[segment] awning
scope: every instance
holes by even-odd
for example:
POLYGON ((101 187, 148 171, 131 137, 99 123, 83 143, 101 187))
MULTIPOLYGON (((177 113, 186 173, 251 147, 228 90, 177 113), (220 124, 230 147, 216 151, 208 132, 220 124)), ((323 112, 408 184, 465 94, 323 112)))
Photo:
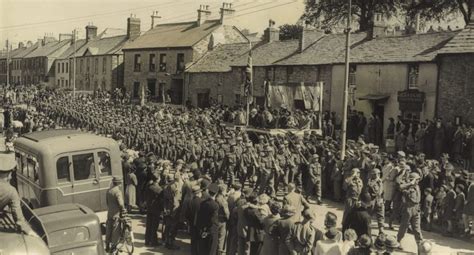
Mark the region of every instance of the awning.
POLYGON ((385 100, 389 98, 390 96, 391 95, 379 94, 368 94, 363 96, 362 96, 357 99, 362 100, 385 100))

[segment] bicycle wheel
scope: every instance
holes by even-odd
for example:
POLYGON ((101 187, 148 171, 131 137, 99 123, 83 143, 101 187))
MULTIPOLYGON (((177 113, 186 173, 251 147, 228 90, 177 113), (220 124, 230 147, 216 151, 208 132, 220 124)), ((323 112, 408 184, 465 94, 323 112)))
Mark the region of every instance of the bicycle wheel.
POLYGON ((124 234, 124 239, 123 246, 124 252, 126 252, 128 254, 133 254, 134 248, 134 240, 133 231, 129 230, 126 230, 124 234))

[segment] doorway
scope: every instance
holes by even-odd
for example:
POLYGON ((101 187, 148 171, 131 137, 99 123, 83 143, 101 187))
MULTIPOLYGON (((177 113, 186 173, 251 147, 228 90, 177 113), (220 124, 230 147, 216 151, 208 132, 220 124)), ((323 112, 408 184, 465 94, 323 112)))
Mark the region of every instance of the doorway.
POLYGON ((210 102, 209 96, 209 92, 205 92, 207 93, 197 93, 197 106, 201 108, 206 108, 210 106, 209 102, 210 102))
POLYGON ((384 120, 385 102, 375 101, 373 103, 373 111, 374 115, 379 119, 376 122, 376 139, 375 144, 381 146, 383 145, 384 124, 384 120))
POLYGON ((156 97, 156 79, 149 79, 147 82, 147 89, 149 94, 148 94, 150 98, 151 99, 155 99, 156 97))

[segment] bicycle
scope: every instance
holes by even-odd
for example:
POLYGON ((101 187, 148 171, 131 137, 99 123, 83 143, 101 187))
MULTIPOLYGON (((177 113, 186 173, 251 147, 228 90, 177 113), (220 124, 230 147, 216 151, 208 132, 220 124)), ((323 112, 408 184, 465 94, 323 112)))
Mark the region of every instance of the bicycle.
POLYGON ((113 255, 124 254, 129 254, 129 255, 133 254, 134 250, 134 237, 130 218, 126 217, 120 219, 119 227, 121 231, 120 236, 116 243, 112 246, 112 250, 111 254, 113 255))

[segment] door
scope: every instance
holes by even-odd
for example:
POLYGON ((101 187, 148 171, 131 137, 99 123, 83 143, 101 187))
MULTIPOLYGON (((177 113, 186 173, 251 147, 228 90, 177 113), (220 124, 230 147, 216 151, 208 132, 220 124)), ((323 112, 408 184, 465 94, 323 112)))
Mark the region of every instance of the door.
POLYGON ((156 87, 156 80, 154 79, 149 79, 147 83, 147 87, 150 99, 155 99, 157 94, 156 87))
POLYGON ((101 208, 101 201, 99 193, 100 189, 99 176, 98 170, 96 166, 94 154, 92 151, 84 153, 72 155, 73 181, 73 198, 74 202, 84 205, 90 208, 95 211, 99 211, 101 208))
POLYGON ((98 162, 98 172, 100 191, 100 211, 107 210, 106 195, 107 192, 111 185, 112 179, 112 173, 111 160, 109 152, 105 151, 100 151, 98 152, 97 153, 97 158, 96 162, 98 162))
POLYGON ((174 104, 182 104, 183 100, 183 80, 181 79, 173 79, 172 82, 171 91, 172 89, 171 98, 171 103, 174 104))
POLYGON ((209 107, 209 93, 198 93, 197 96, 197 106, 201 108, 205 108, 209 107))
POLYGON ((57 199, 57 204, 72 203, 74 202, 73 197, 73 183, 71 177, 72 176, 71 157, 67 155, 59 157, 56 161, 56 175, 57 179, 58 191, 56 195, 57 199))
POLYGON ((384 127, 383 122, 384 124, 384 102, 374 102, 374 113, 378 118, 378 120, 376 122, 376 139, 375 144, 381 146, 383 145, 383 138, 385 130, 384 127))

